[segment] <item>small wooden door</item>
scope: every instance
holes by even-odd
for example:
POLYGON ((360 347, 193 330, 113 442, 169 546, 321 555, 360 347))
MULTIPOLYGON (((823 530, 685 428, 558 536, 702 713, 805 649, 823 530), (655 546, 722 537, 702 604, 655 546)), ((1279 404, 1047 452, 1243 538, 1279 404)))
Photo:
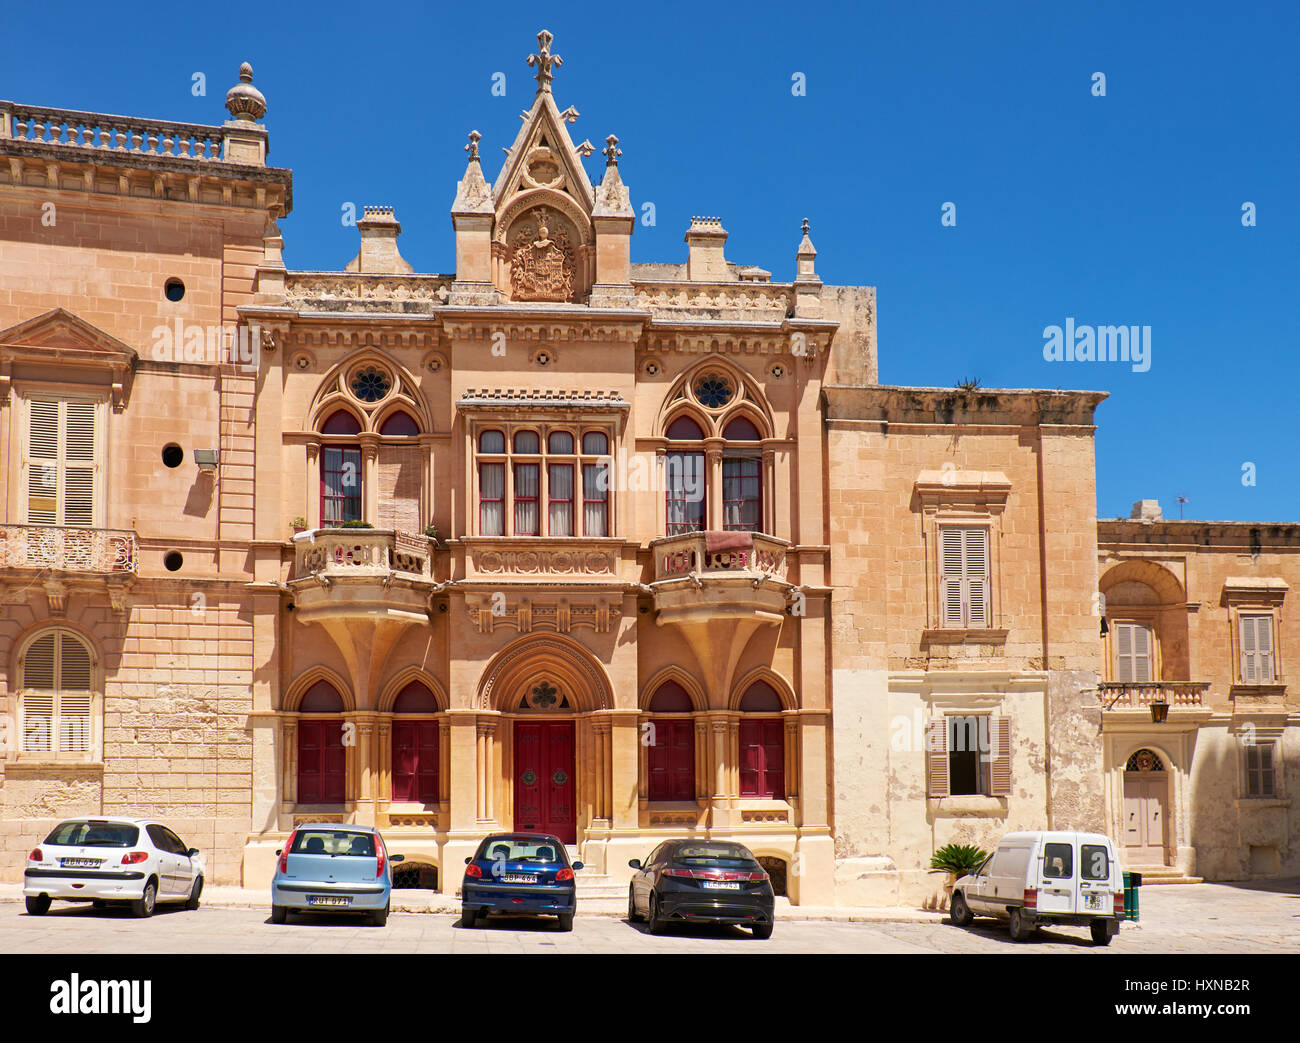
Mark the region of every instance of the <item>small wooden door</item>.
POLYGON ((514 830, 553 833, 567 844, 576 843, 576 807, 574 769, 574 723, 570 721, 520 722, 515 723, 514 746, 515 788, 514 830))
POLYGON ((1165 865, 1166 808, 1168 796, 1168 778, 1166 772, 1144 772, 1126 771, 1124 775, 1125 860, 1128 865, 1165 865))
POLYGON ((298 749, 297 802, 307 804, 343 803, 345 798, 346 754, 342 742, 342 719, 312 720, 299 720, 298 729, 298 749))

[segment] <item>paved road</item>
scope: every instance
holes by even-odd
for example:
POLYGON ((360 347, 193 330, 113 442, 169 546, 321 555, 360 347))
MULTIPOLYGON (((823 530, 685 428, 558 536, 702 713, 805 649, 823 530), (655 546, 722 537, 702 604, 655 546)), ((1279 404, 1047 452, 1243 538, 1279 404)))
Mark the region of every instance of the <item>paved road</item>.
POLYGON ((461 928, 455 915, 394 912, 385 928, 374 928, 343 916, 320 917, 276 927, 263 910, 204 907, 194 912, 162 907, 152 919, 138 921, 124 911, 57 904, 45 917, 26 916, 21 903, 0 902, 0 952, 9 953, 565 953, 912 953, 957 952, 1022 953, 1081 952, 1142 954, 1300 952, 1300 881, 1288 881, 1265 888, 1213 884, 1147 888, 1142 891, 1142 923, 1126 926, 1108 948, 1092 947, 1086 929, 1048 927, 1024 945, 1011 942, 1004 929, 982 919, 966 930, 940 923, 858 923, 779 921, 772 940, 761 942, 734 928, 680 927, 659 938, 614 916, 579 916, 571 933, 559 933, 553 922, 495 919, 485 927, 461 928))

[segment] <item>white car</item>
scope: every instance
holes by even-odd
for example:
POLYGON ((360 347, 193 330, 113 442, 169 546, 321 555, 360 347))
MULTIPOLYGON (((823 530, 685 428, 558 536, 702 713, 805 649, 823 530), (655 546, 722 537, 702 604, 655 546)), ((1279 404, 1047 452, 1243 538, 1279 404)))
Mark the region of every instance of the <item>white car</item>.
POLYGON ((197 909, 203 885, 204 861, 198 849, 190 848, 166 825, 149 819, 118 817, 68 819, 55 827, 41 844, 30 852, 24 875, 24 894, 28 914, 44 915, 54 899, 93 902, 96 907, 119 902, 129 903, 136 916, 150 917, 157 902, 184 902, 187 909, 197 909))

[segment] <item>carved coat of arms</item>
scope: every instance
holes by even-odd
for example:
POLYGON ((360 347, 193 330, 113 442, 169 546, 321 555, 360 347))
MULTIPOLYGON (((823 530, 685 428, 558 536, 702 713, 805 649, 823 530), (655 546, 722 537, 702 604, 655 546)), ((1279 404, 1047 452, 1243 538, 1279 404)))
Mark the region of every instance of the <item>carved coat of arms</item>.
POLYGON ((575 266, 572 247, 565 232, 561 228, 551 229, 549 212, 543 207, 536 212, 535 220, 524 225, 510 241, 511 259, 510 263, 512 295, 514 300, 566 301, 572 298, 575 266))

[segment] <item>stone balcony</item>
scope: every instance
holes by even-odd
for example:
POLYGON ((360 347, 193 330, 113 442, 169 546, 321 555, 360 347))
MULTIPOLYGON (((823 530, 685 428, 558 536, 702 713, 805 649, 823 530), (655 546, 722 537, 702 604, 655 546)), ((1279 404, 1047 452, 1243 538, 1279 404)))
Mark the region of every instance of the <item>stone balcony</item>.
POLYGON ((126 606, 126 588, 137 572, 139 552, 136 533, 131 530, 5 524, 0 526, 0 587, 9 579, 27 587, 39 581, 53 612, 63 612, 69 590, 107 591, 113 612, 122 613, 126 606))
POLYGON ((758 533, 694 532, 654 540, 650 544, 655 577, 649 586, 653 594, 658 625, 679 627, 706 672, 710 689, 724 699, 737 661, 753 633, 763 626, 778 626, 784 621, 791 585, 786 578, 788 541, 758 533))
POLYGON ((1153 682, 1103 682, 1098 684, 1098 696, 1104 710, 1147 710, 1153 702, 1163 701, 1172 709, 1199 709, 1203 707, 1210 686, 1209 682, 1171 681, 1153 682))
POLYGON ((428 597, 437 587, 433 572, 433 542, 424 536, 389 530, 342 528, 316 530, 296 535, 293 571, 288 584, 300 622, 356 619, 385 620, 405 624, 428 620, 428 597))

